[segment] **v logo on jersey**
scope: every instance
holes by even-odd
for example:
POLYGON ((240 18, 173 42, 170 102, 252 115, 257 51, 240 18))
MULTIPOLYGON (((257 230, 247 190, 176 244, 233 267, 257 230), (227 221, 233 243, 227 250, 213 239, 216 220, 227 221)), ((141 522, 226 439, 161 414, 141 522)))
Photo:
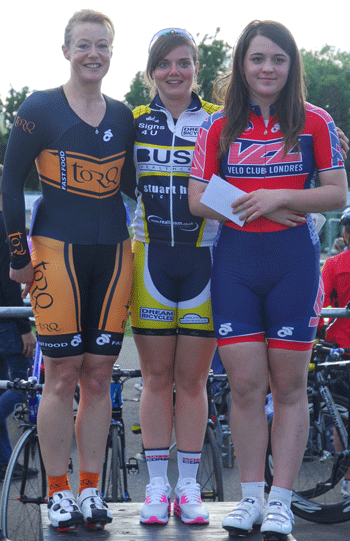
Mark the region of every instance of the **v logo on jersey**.
POLYGON ((284 149, 282 144, 282 140, 280 138, 263 144, 252 141, 236 141, 231 145, 228 157, 228 165, 240 165, 244 164, 251 165, 266 165, 296 162, 301 163, 301 157, 298 151, 291 150, 284 159, 283 154, 284 149))

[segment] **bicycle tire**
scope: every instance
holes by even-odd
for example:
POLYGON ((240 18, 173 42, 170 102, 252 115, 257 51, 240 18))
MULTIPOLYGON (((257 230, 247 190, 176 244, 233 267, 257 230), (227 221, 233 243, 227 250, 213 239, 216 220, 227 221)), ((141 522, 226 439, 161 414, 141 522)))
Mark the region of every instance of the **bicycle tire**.
POLYGON ((121 461, 121 451, 119 434, 117 425, 113 424, 112 423, 108 437, 106 449, 104 465, 102 475, 102 482, 100 491, 103 499, 107 502, 121 502, 125 501, 123 490, 121 470, 122 470, 121 461))
POLYGON ((213 428, 208 423, 206 430, 202 453, 197 475, 197 481, 200 485, 201 489, 201 497, 203 501, 224 501, 223 474, 221 456, 221 452, 216 440, 213 428))
MULTIPOLYGON (((341 493, 341 480, 350 465, 350 458, 343 459, 340 463, 335 480, 334 488, 331 483, 333 466, 337 456, 334 448, 333 435, 333 424, 331 416, 323 402, 321 402, 321 417, 317 421, 313 417, 313 402, 309 398, 310 424, 309 439, 302 464, 293 486, 292 511, 299 517, 309 521, 324 524, 340 523, 350 520, 350 499, 344 500, 341 493), (322 423, 322 453, 317 453, 313 449, 313 443, 316 429, 315 422, 322 423)), ((273 464, 270 440, 269 442, 265 468, 265 479, 269 488, 272 484, 273 478, 273 464)), ((345 424, 348 422, 348 404, 346 399, 337 395, 333 395, 336 406, 345 424)))
POLYGON ((40 504, 46 503, 46 491, 47 487, 45 470, 41 456, 36 425, 22 432, 13 450, 6 473, 3 485, 0 504, 1 514, 1 528, 6 538, 11 541, 38 541, 41 537, 41 525, 40 504), (22 479, 16 478, 15 469, 18 465, 23 465, 24 473, 22 479), (36 475, 32 475, 34 470, 38 471, 36 475))

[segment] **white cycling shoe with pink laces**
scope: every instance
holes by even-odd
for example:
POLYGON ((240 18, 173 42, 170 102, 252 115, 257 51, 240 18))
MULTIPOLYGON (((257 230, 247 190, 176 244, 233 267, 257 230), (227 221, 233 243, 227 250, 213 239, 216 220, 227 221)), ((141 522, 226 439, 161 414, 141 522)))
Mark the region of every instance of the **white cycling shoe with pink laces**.
POLYGON ((205 524, 209 523, 209 513, 203 504, 201 499, 200 486, 194 478, 185 478, 178 482, 175 491, 174 514, 178 516, 184 523, 188 524, 201 523, 205 524))
POLYGON ((150 480, 150 482, 146 487, 146 497, 144 505, 142 507, 140 517, 140 522, 146 524, 167 524, 170 512, 170 497, 172 489, 168 483, 161 477, 155 477, 150 480))

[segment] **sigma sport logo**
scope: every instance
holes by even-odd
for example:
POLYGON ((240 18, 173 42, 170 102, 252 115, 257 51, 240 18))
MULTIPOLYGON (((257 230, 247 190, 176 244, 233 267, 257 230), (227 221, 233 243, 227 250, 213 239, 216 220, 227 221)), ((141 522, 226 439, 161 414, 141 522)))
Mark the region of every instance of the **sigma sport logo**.
POLYGON ((225 323, 220 325, 219 331, 218 331, 221 336, 225 336, 233 330, 232 328, 232 324, 229 322, 230 323, 225 323))

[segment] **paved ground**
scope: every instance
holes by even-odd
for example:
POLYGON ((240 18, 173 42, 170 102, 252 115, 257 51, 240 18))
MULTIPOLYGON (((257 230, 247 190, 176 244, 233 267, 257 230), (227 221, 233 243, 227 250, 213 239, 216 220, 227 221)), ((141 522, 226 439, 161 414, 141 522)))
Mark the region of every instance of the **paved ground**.
MULTIPOLYGON (((296 517, 295 525, 292 536, 298 541, 350 541, 350 522, 334 525, 320 525, 305 521, 296 517)), ((140 435, 134 435, 131 431, 131 425, 139 421, 139 392, 133 387, 137 380, 132 380, 126 383, 124 391, 124 404, 123 413, 126 427, 127 447, 127 458, 138 455, 142 447, 140 435)), ((144 491, 148 478, 145 462, 139 461, 140 474, 133 476, 128 476, 130 494, 133 502, 144 502, 144 491)), ((240 488, 236 465, 231 469, 224 468, 224 479, 225 501, 236 501, 240 499, 240 488)), ((125 338, 119 361, 120 366, 124 368, 138 368, 138 358, 133 338, 125 338)), ((169 480, 173 487, 176 483, 177 477, 176 450, 170 454, 169 475, 169 480)), ((9 422, 12 437, 15 441, 18 431, 13 422, 9 422)), ((72 488, 76 488, 77 480, 75 476, 72 482, 72 488)), ((261 539, 260 535, 255 534, 254 539, 261 539)))

